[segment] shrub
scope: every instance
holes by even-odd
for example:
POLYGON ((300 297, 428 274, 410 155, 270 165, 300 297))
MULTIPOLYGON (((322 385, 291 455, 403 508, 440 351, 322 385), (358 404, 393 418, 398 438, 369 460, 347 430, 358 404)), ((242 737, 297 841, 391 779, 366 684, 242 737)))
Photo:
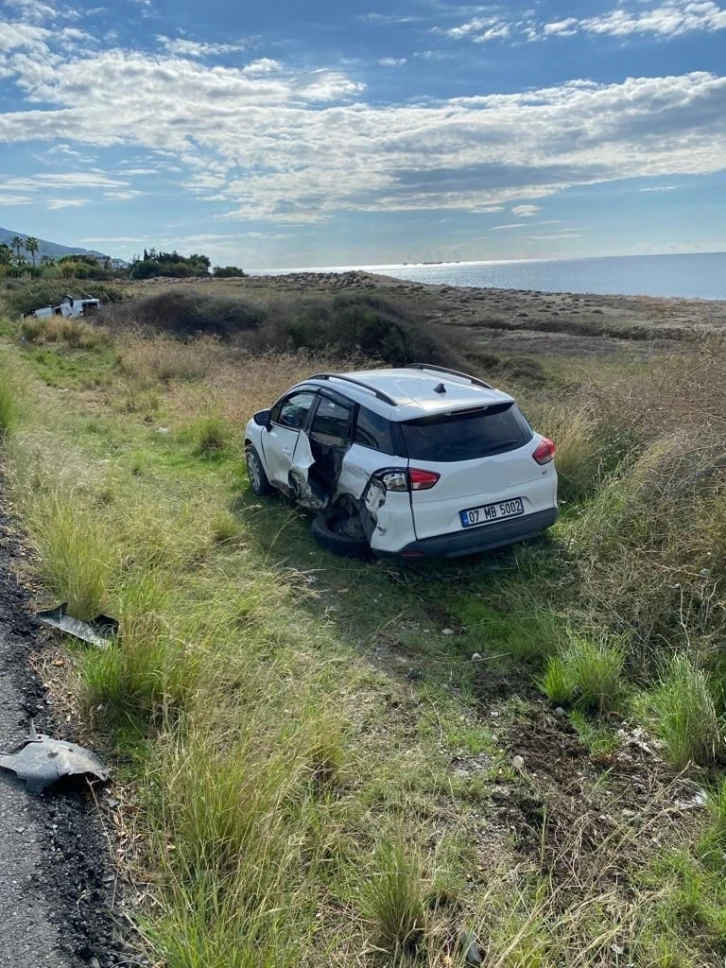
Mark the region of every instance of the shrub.
POLYGON ((181 336, 191 336, 202 333, 228 338, 236 334, 258 329, 266 319, 266 313, 263 307, 238 297, 215 295, 173 288, 167 291, 143 299, 120 309, 120 318, 137 322, 181 336))
POLYGON ((409 858, 403 845, 399 841, 382 845, 376 853, 373 872, 367 885, 365 895, 365 905, 376 936, 376 943, 388 953, 396 958, 415 951, 422 941, 425 919, 422 883, 419 869, 409 858))
POLYGON ((723 747, 723 737, 707 674, 696 666, 686 654, 675 654, 666 666, 656 687, 636 699, 635 708, 651 729, 663 741, 669 759, 675 768, 682 769, 690 762, 705 766, 714 763, 723 747))
POLYGON ((551 656, 548 661, 545 673, 539 683, 542 690, 554 705, 561 705, 572 701, 574 688, 569 676, 566 665, 561 656, 551 656))

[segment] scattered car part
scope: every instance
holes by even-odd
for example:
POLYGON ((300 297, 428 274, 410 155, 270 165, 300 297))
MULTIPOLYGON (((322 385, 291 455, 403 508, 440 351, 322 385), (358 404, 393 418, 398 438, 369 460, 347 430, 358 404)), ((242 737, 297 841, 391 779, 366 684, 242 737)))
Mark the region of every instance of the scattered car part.
POLYGON ((18 750, 10 754, 0 755, 0 767, 13 772, 21 779, 25 781, 27 790, 32 793, 39 794, 47 787, 66 777, 85 776, 104 782, 110 779, 104 765, 96 754, 72 743, 54 739, 37 731, 31 723, 29 739, 24 742, 18 750))
POLYGON ((352 518, 343 508, 334 508, 321 511, 316 516, 312 525, 312 534, 319 545, 332 553, 342 557, 360 557, 366 554, 370 548, 359 519, 352 518))
POLYGON ((118 634, 119 624, 117 620, 108 616, 101 614, 90 622, 83 622, 67 614, 68 603, 63 603, 55 609, 38 612, 35 616, 43 623, 58 629, 71 636, 99 648, 106 648, 111 644, 110 640, 118 634))

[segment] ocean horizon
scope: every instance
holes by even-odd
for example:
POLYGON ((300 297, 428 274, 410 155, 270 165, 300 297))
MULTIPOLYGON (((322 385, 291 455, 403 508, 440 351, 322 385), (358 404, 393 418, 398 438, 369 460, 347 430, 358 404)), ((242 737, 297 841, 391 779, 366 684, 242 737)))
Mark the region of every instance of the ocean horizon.
POLYGON ((562 259, 412 263, 294 268, 252 271, 251 275, 276 275, 308 272, 325 273, 339 273, 361 270, 390 276, 403 280, 428 284, 550 292, 569 292, 585 294, 644 296, 714 300, 726 299, 726 252, 656 255, 609 256, 562 259))

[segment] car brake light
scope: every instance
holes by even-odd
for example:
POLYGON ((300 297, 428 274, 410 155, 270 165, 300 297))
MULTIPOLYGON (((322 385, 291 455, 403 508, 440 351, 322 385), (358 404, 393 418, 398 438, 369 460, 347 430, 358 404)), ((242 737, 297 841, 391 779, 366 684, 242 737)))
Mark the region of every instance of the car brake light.
POLYGON ((549 438, 544 438, 536 449, 533 454, 533 458, 538 464, 543 465, 553 461, 555 454, 555 444, 549 438))
POLYGON ((409 470, 409 477, 411 489, 415 491, 432 489, 438 481, 441 475, 434 472, 413 468, 409 470))
POLYGON ((374 476, 388 491, 417 491, 431 489, 440 480, 440 475, 434 472, 413 468, 408 470, 404 468, 389 468, 377 472, 374 476))

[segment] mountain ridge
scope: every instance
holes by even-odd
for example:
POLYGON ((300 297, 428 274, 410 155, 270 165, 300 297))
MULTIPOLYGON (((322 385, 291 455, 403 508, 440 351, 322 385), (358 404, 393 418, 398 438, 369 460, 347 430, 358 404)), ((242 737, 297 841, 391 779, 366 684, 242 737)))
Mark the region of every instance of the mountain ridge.
MULTIPOLYGON (((39 248, 36 258, 46 255, 56 259, 64 256, 71 255, 88 254, 98 256, 105 255, 105 253, 80 247, 68 246, 42 239, 36 237, 39 244, 39 248)), ((18 236, 24 239, 30 236, 26 233, 8 229, 0 226, 0 244, 5 244, 10 245, 10 241, 13 237, 18 236)))

